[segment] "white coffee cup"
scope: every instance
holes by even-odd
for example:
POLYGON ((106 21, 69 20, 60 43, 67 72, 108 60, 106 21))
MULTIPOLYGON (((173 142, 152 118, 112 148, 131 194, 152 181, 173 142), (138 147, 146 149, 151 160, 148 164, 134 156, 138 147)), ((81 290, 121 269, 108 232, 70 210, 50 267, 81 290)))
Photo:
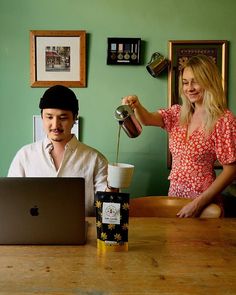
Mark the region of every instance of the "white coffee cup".
POLYGON ((134 165, 123 163, 109 163, 108 166, 108 186, 115 188, 127 188, 130 186, 133 174, 134 169, 134 165))

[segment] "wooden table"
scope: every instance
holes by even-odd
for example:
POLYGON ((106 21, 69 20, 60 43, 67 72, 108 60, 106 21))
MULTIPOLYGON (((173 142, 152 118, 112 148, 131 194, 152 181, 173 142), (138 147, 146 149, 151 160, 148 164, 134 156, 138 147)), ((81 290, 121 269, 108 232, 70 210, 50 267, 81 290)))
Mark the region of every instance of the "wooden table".
POLYGON ((0 246, 0 294, 22 295, 33 294, 48 294, 65 295, 69 294, 94 295, 111 295, 176 294, 191 294, 218 295, 236 294, 236 219, 213 219, 143 218, 130 218, 129 233, 129 252, 111 252, 103 254, 97 253, 95 222, 94 218, 89 218, 88 241, 85 246, 0 246))

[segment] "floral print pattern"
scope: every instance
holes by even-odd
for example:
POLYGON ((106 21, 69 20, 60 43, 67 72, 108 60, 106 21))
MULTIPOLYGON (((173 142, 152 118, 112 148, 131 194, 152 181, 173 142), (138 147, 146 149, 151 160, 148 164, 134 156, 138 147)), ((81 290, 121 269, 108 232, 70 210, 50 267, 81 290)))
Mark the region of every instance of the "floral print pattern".
POLYGON ((217 159, 222 165, 230 164, 236 161, 236 120, 232 112, 226 110, 225 115, 218 119, 212 132, 208 135, 205 134, 203 129, 196 129, 187 139, 187 126, 181 126, 179 123, 179 118, 181 109, 181 105, 174 105, 167 109, 163 109, 159 111, 162 116, 164 123, 164 128, 169 134, 169 147, 172 157, 172 169, 168 179, 170 180, 169 196, 174 196, 191 198, 195 198, 208 188, 211 185, 215 178, 214 164, 217 159))

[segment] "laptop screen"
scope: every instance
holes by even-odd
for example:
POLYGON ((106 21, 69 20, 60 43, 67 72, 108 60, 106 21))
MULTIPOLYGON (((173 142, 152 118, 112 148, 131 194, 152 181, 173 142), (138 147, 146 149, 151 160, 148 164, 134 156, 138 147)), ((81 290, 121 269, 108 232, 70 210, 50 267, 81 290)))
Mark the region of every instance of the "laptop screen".
POLYGON ((17 178, 12 177, 10 178, 0 178, 0 244, 84 244, 86 239, 85 226, 85 183, 84 178, 35 178, 37 177, 17 178))

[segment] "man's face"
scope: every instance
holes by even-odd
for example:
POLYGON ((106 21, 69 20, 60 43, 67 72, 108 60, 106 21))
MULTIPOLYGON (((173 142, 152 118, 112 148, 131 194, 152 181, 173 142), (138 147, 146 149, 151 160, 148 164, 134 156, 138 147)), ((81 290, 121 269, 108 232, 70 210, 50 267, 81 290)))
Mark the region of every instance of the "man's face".
POLYGON ((71 138, 71 130, 75 121, 73 115, 71 111, 56 109, 43 109, 42 114, 43 123, 44 129, 49 139, 56 142, 68 142, 71 138))

